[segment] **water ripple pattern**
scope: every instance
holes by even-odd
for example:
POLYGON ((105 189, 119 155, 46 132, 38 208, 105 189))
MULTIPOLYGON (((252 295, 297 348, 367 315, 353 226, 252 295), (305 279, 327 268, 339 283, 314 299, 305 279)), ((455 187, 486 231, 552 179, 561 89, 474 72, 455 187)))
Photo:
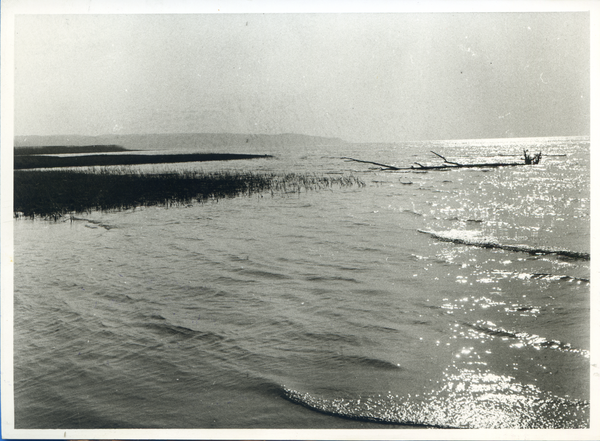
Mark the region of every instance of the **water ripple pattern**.
MULTIPOLYGON (((153 166, 153 170, 234 170, 355 176, 366 186, 316 188, 298 193, 274 192, 179 206, 78 214, 65 221, 14 219, 15 243, 15 423, 17 428, 255 428, 314 429, 359 428, 589 428, 590 374, 589 139, 575 137, 319 146, 293 145, 264 149, 273 159, 153 166), (342 161, 347 156, 401 166, 431 161, 430 149, 458 162, 516 160, 502 155, 521 155, 523 150, 545 153, 541 164, 531 166, 422 172, 384 172, 367 164, 342 161)), ((224 152, 243 153, 244 145, 224 148, 224 152)), ((177 152, 177 144, 166 143, 163 149, 177 152)))

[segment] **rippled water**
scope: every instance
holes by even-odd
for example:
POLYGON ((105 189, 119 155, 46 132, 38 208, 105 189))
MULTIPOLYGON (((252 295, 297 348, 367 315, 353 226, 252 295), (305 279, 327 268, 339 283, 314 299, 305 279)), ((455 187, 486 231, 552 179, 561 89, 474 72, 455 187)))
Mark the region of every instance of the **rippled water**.
POLYGON ((354 174, 367 185, 296 194, 264 194, 186 206, 79 215, 72 221, 15 220, 15 428, 388 428, 393 427, 562 428, 589 427, 590 273, 589 140, 583 137, 550 139, 463 141, 384 145, 291 146, 270 151, 275 159, 170 165, 163 167, 212 170, 232 169, 354 174), (399 165, 441 161, 429 153, 430 149, 456 161, 515 161, 524 148, 547 155, 537 166, 399 173, 374 170, 367 164, 342 161, 341 156, 399 165))

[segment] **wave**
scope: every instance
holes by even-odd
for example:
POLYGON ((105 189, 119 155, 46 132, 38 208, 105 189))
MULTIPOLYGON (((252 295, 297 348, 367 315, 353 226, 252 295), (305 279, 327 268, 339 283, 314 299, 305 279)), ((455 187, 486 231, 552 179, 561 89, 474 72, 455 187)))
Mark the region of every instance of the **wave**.
POLYGON ((485 222, 481 219, 461 218, 457 217, 459 216, 455 216, 447 219, 451 221, 456 221, 466 223, 470 222, 471 223, 481 223, 485 222))
POLYGON ((473 384, 467 384, 463 392, 456 392, 450 383, 439 391, 415 396, 400 397, 392 394, 364 397, 342 398, 326 398, 282 386, 282 397, 294 403, 323 414, 341 418, 383 424, 446 429, 459 428, 482 429, 589 428, 589 401, 563 398, 544 393, 532 387, 511 383, 508 390, 501 385, 489 383, 487 388, 481 385, 482 378, 473 378, 473 384))
POLYGON ((311 332, 307 332, 299 335, 300 337, 305 339, 309 341, 314 341, 315 343, 330 342, 341 342, 349 344, 356 346, 360 346, 360 340, 355 336, 349 334, 341 333, 321 332, 323 333, 311 332))
POLYGON ((206 340, 210 342, 222 341, 226 338, 216 333, 193 330, 182 326, 172 325, 165 323, 147 323, 142 326, 148 329, 156 331, 165 336, 175 336, 183 338, 197 338, 202 340, 206 340))
POLYGON ((344 364, 348 363, 374 369, 391 370, 403 370, 403 368, 399 365, 392 362, 376 358, 365 357, 361 356, 349 355, 338 355, 333 357, 333 359, 340 362, 344 364))
POLYGON ((379 402, 371 398, 363 399, 346 399, 342 398, 328 399, 320 397, 307 393, 303 393, 283 386, 283 397, 292 402, 324 414, 354 420, 388 424, 419 426, 438 428, 454 428, 451 426, 443 425, 427 420, 426 416, 411 415, 411 410, 408 408, 403 408, 399 406, 384 406, 379 402))
POLYGON ((485 321, 479 321, 474 324, 468 324, 466 325, 477 331, 493 337, 497 337, 514 339, 519 341, 518 346, 528 346, 538 350, 543 349, 552 349, 560 351, 578 354, 588 359, 590 355, 588 350, 573 347, 568 343, 564 343, 557 340, 550 340, 535 334, 529 334, 525 332, 511 331, 497 326, 493 323, 485 321))
POLYGON ((425 216, 424 214, 414 210, 409 209, 406 209, 402 210, 402 213, 405 213, 420 217, 424 217, 425 216))
POLYGON ((491 273, 507 277, 522 279, 534 279, 538 280, 559 281, 564 281, 582 283, 590 283, 590 279, 586 278, 576 277, 565 275, 559 275, 547 273, 535 273, 515 272, 495 270, 491 273))
POLYGON ((261 279, 286 280, 293 278, 288 275, 280 273, 269 271, 260 270, 256 269, 241 268, 234 271, 245 274, 243 275, 255 276, 261 279))
POLYGON ((79 221, 86 222, 93 225, 87 225, 89 224, 83 225, 88 228, 95 229, 99 227, 109 230, 116 228, 118 228, 116 226, 105 224, 99 221, 83 218, 79 218, 72 215, 70 215, 66 220, 65 218, 64 222, 71 222, 79 221), (92 226, 95 225, 97 226, 92 226))
POLYGON ((357 279, 339 276, 330 276, 314 275, 306 276, 305 279, 312 282, 340 282, 361 283, 357 279))
POLYGON ((484 248, 490 248, 499 249, 516 252, 525 252, 531 254, 542 255, 553 254, 577 259, 590 260, 590 253, 555 248, 535 247, 523 244, 518 244, 512 245, 499 243, 494 237, 477 237, 478 232, 467 230, 433 231, 421 230, 417 230, 422 233, 427 234, 439 240, 484 248))

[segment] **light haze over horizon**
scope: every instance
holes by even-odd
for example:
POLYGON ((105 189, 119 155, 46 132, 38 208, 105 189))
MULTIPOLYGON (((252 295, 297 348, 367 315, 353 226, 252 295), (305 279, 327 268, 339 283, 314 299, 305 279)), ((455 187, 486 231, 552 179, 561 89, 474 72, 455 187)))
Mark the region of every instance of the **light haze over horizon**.
POLYGON ((15 24, 15 135, 84 135, 170 133, 226 133, 269 134, 292 133, 340 138, 353 142, 394 142, 408 140, 590 135, 590 14, 579 12, 536 12, 530 13, 258 14, 102 15, 18 15, 15 24))

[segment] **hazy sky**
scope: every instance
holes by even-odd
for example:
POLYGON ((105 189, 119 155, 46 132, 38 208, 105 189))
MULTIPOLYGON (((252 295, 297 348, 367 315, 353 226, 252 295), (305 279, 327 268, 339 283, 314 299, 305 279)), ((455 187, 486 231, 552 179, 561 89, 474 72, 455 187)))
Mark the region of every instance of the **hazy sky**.
POLYGON ((292 133, 338 137, 351 141, 394 141, 424 139, 480 138, 590 134, 589 14, 585 13, 534 13, 336 14, 18 15, 15 24, 15 135, 199 132, 292 133))

